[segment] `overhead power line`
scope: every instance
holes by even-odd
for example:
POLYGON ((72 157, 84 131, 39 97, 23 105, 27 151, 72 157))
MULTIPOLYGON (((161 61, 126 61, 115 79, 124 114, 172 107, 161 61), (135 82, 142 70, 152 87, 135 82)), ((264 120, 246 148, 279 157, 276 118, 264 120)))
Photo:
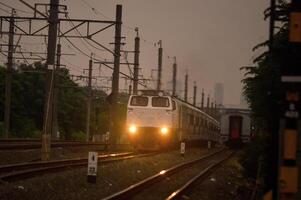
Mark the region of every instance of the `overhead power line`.
POLYGON ((11 9, 15 9, 17 11, 28 14, 32 14, 32 12, 26 11, 19 9, 16 8, 2 2, 0 2, 0 4, 6 7, 11 9))

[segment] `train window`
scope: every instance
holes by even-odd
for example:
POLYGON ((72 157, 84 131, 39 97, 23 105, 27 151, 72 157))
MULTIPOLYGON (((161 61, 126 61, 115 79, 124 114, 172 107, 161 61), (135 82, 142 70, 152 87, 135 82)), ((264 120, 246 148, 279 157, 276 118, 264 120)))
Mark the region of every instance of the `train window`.
POLYGON ((155 107, 168 107, 170 106, 169 99, 165 97, 153 97, 152 100, 152 106, 155 107))
POLYGON ((138 96, 133 96, 131 99, 130 105, 133 106, 147 106, 148 104, 148 97, 138 96))

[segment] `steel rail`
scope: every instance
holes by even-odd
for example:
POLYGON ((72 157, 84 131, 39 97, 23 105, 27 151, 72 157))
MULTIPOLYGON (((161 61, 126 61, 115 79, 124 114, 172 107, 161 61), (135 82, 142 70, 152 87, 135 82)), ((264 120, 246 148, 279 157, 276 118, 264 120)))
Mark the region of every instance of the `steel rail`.
POLYGON ((171 194, 165 199, 168 200, 173 200, 180 199, 187 191, 189 189, 199 180, 202 178, 203 178, 207 177, 205 176, 213 172, 214 168, 215 169, 225 161, 230 158, 233 154, 232 152, 231 154, 224 158, 216 162, 211 164, 206 168, 199 173, 187 182, 180 188, 171 194))
MULTIPOLYGON (((32 149, 36 149, 41 148, 41 144, 40 141, 13 141, 11 142, 0 142, 0 150, 13 150, 32 149)), ((110 146, 111 144, 102 143, 96 142, 52 142, 50 146, 55 148, 62 147, 70 147, 89 146, 106 146, 104 145, 110 146)), ((125 146, 129 144, 118 144, 118 145, 122 146, 121 145, 125 146)))
MULTIPOLYGON (((54 172, 56 172, 59 170, 67 169, 71 169, 74 167, 86 166, 88 162, 87 163, 87 159, 84 160, 76 161, 68 163, 58 163, 52 166, 47 166, 29 169, 13 172, 2 175, 0 175, 0 180, 3 181, 9 182, 26 178, 29 178, 39 174, 54 172)), ((116 157, 116 156, 112 158, 108 158, 104 160, 100 160, 98 164, 112 163, 113 162, 122 161, 135 158, 151 156, 156 154, 158 153, 150 153, 146 154, 131 155, 116 157)))
POLYGON ((187 162, 176 165, 168 169, 162 171, 137 183, 132 185, 127 188, 109 196, 102 199, 103 200, 107 200, 126 199, 130 199, 133 195, 137 193, 141 190, 154 183, 161 180, 167 176, 169 176, 183 169, 191 166, 201 161, 203 161, 215 155, 225 151, 227 149, 222 149, 201 157, 187 162))
MULTIPOLYGON (((77 162, 86 162, 87 160, 87 158, 76 158, 72 159, 64 159, 60 160, 44 161, 29 162, 13 164, 3 165, 0 166, 0 174, 5 173, 11 171, 17 171, 30 168, 37 167, 43 167, 54 166, 60 164, 65 164, 77 162)), ((104 159, 123 156, 128 156, 133 154, 133 152, 125 152, 123 153, 112 153, 98 156, 99 159, 104 159)))

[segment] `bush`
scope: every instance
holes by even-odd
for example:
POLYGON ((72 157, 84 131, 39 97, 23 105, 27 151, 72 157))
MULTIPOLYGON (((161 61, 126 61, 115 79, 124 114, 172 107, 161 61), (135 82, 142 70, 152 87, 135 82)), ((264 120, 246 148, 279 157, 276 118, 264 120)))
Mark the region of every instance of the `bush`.
POLYGON ((2 122, 0 122, 0 137, 3 138, 4 134, 4 123, 2 122))
POLYGON ((243 167, 243 173, 246 178, 256 179, 259 161, 261 159, 265 159, 266 157, 266 143, 267 139, 265 135, 261 134, 258 134, 251 143, 248 144, 244 147, 240 157, 240 162, 243 167))
POLYGON ((85 141, 86 139, 86 134, 84 132, 78 131, 80 132, 75 132, 71 134, 71 140, 81 141, 85 141))

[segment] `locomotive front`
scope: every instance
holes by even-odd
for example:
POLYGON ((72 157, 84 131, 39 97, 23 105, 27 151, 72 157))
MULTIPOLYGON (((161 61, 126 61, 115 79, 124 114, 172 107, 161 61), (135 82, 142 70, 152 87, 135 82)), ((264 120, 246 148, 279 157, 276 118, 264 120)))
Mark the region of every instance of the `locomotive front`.
POLYGON ((170 96, 165 96, 162 94, 142 94, 140 95, 132 95, 129 99, 127 113, 127 132, 129 140, 133 146, 137 149, 148 150, 154 150, 163 148, 167 146, 171 141, 173 129, 172 126, 172 105, 170 96))

